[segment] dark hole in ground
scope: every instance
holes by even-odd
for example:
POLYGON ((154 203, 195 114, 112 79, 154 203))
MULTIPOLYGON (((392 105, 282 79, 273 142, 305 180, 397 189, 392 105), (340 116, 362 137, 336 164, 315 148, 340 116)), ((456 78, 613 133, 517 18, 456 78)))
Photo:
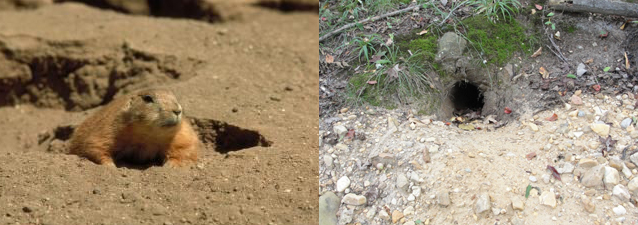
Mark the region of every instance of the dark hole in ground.
POLYGON ((319 8, 317 4, 312 4, 304 3, 296 1, 288 1, 282 0, 284 1, 261 1, 257 3, 255 3, 255 5, 266 8, 272 9, 279 10, 283 12, 302 11, 313 11, 318 12, 319 8))
POLYGON ((124 1, 92 0, 56 0, 56 2, 79 2, 98 8, 111 10, 122 13, 131 14, 147 15, 159 17, 182 18, 200 20, 210 22, 216 22, 222 19, 219 13, 212 4, 202 0, 128 0, 124 1))
POLYGON ((244 129, 239 127, 228 124, 224 122, 207 119, 192 118, 191 120, 194 127, 198 133, 202 142, 206 145, 214 145, 215 152, 226 153, 256 146, 269 147, 272 143, 256 131, 244 129))
POLYGON ((450 99, 452 102, 457 113, 462 114, 466 113, 470 111, 479 111, 483 108, 484 102, 484 97, 481 91, 478 86, 472 83, 465 81, 457 81, 453 86, 450 91, 450 99))

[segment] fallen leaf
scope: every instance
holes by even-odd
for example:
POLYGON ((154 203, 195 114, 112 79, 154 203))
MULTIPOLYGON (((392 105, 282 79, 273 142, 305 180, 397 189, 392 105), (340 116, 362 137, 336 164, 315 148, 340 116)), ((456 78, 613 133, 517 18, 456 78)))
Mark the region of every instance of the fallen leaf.
POLYGON ((539 73, 541 74, 543 79, 547 79, 549 76, 548 72, 547 71, 544 67, 540 67, 539 69, 539 73))
POLYGON ((547 168, 548 169, 552 172, 552 174, 557 180, 562 181, 561 178, 561 177, 557 170, 552 166, 548 165, 547 168))
POLYGON ((427 34, 428 32, 428 30, 423 30, 420 32, 416 34, 420 35, 427 34))
POLYGON ((475 127, 471 124, 459 124, 458 128, 459 126, 459 128, 464 130, 471 131, 475 129, 475 127))
POLYGON ((531 57, 534 58, 542 54, 542 47, 539 47, 539 49, 533 53, 531 57))
POLYGON ((554 38, 558 40, 562 40, 560 38, 560 32, 558 31, 554 34, 554 38))
POLYGON ((532 153, 528 153, 526 156, 527 159, 530 160, 536 157, 536 153, 534 152, 530 152, 532 153))
POLYGON ((621 25, 620 30, 624 30, 625 26, 626 26, 627 22, 625 22, 621 25))
POLYGON ((593 58, 588 59, 590 60, 585 61, 585 64, 589 64, 593 62, 593 58))
POLYGON ((325 56, 326 63, 333 63, 334 61, 334 57, 328 54, 325 56))
POLYGON ((353 139, 355 135, 355 130, 353 129, 349 129, 346 135, 345 136, 346 139, 353 139))
POLYGON ((504 109, 504 113, 509 114, 513 111, 508 107, 505 107, 504 109))
POLYGON ((535 4, 536 9, 541 10, 544 8, 540 5, 536 4, 535 4))
POLYGON ((624 53, 625 59, 625 66, 627 70, 630 69, 630 64, 628 60, 627 54, 626 52, 624 53))
POLYGON ((392 38, 388 38, 388 39, 385 43, 386 46, 390 46, 394 43, 393 42, 392 38))
POLYGON ((532 188, 531 184, 528 184, 527 189, 526 187, 525 197, 528 198, 531 190, 532 188))
POLYGON ((606 38, 608 36, 608 32, 605 32, 601 31, 601 34, 598 36, 601 38, 606 38))
POLYGON ((375 80, 371 80, 366 82, 371 85, 377 84, 377 81, 375 80))
POLYGON ((370 62, 375 63, 381 59, 382 55, 374 55, 372 58, 371 60, 370 58, 370 62))
POLYGON ((596 84, 591 87, 597 92, 600 91, 601 87, 599 84, 596 84))
POLYGON ((545 118, 545 120, 550 121, 556 121, 558 117, 557 114, 554 113, 552 116, 545 118))
POLYGON ((390 82, 391 81, 395 79, 398 78, 398 72, 402 70, 399 68, 399 64, 396 64, 394 67, 387 70, 386 73, 390 78, 390 82))
POLYGON ((606 138, 599 137, 599 140, 603 145, 601 152, 604 158, 605 157, 609 151, 613 150, 614 147, 617 142, 617 140, 614 140, 610 138, 612 137, 608 135, 608 137, 606 138))
POLYGON ((537 12, 536 11, 535 9, 531 9, 531 15, 533 15, 537 12))
POLYGON ((567 79, 568 78, 576 79, 577 77, 573 74, 569 73, 571 74, 566 75, 567 79))

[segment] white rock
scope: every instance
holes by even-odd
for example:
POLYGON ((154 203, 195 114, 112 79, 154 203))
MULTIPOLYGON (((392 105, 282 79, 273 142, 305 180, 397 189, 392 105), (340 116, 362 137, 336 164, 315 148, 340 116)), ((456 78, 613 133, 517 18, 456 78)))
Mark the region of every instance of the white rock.
POLYGON ((398 173, 396 187, 401 190, 406 191, 407 191, 408 185, 409 184, 408 179, 404 174, 400 173, 399 175, 398 173))
POLYGON ((535 132, 539 130, 538 126, 536 124, 532 123, 528 123, 528 125, 532 131, 536 131, 535 132))
POLYGON ((543 174, 542 179, 545 184, 546 182, 546 184, 550 182, 550 176, 547 174, 543 174))
POLYGON ((584 172, 582 176, 581 183, 586 187, 593 187, 602 186, 603 184, 603 179, 605 172, 604 168, 602 165, 598 165, 584 172))
POLYGON ((618 170, 609 166, 605 166, 604 169, 605 171, 603 180, 605 185, 609 187, 610 187, 619 183, 620 179, 618 170))
POLYGON ((553 208, 555 208, 557 203, 556 204, 556 200, 554 192, 551 189, 550 191, 546 191, 542 192, 539 198, 541 204, 549 206, 553 208))
POLYGON ((342 125, 337 125, 333 127, 333 130, 336 135, 337 133, 337 135, 340 139, 344 137, 348 131, 346 127, 342 125))
POLYGON ((446 207, 450 205, 451 203, 451 201, 449 196, 449 192, 447 191, 441 191, 443 192, 439 192, 438 197, 438 203, 442 206, 446 207))
POLYGON ((341 202, 348 205, 352 205, 359 206, 365 204, 367 200, 365 196, 361 195, 357 195, 352 193, 348 193, 350 194, 347 194, 343 197, 341 202))
POLYGON ((413 186, 412 189, 412 195, 416 196, 414 197, 419 197, 421 193, 421 187, 419 186, 413 186))
POLYGON ((385 220, 390 220, 390 217, 388 213, 384 210, 380 210, 378 214, 380 219, 385 220))
POLYGON ((417 198, 412 194, 410 194, 407 199, 409 201, 413 201, 417 198))
POLYGON ((578 132, 573 132, 574 135, 577 139, 581 137, 584 133, 585 132, 580 132, 576 131, 578 132))
POLYGON ((627 185, 628 190, 634 194, 634 195, 638 195, 638 178, 633 178, 627 185))
POLYGON ((414 214, 415 209, 413 208, 415 207, 409 206, 407 207, 403 210, 404 217, 405 216, 406 216, 414 214))
POLYGON ((579 63, 579 65, 577 67, 577 72, 576 70, 577 76, 581 76, 585 73, 587 72, 585 65, 583 63, 579 63))
POLYGON ((618 205, 618 206, 613 208, 613 212, 617 215, 622 215, 626 214, 626 209, 622 205, 618 205))
POLYGON ((629 200, 630 196, 630 194, 628 188, 621 184, 615 185, 612 191, 613 196, 615 196, 619 198, 622 202, 629 200))
POLYGON ((366 212, 366 218, 369 220, 373 219, 376 213, 376 207, 370 207, 368 210, 367 214, 366 212))
POLYGON ((564 163, 560 165, 556 169, 558 173, 563 174, 568 174, 572 173, 575 168, 571 163, 567 162, 564 163))
POLYGON ((327 154, 323 156, 323 160, 324 162, 325 168, 329 168, 328 169, 332 168, 333 164, 333 159, 329 154, 328 156, 327 154))
POLYGON ((342 192, 346 190, 350 185, 351 181, 350 180, 347 176, 342 176, 337 182, 336 189, 337 187, 337 192, 342 192))
POLYGON ((610 126, 606 124, 602 124, 596 123, 595 124, 591 124, 590 127, 592 130, 600 136, 604 138, 606 138, 609 134, 610 130, 610 126))
POLYGON ((621 172, 622 172, 627 179, 629 179, 632 175, 631 170, 627 167, 625 163, 623 162, 622 164, 623 168, 621 172))
POLYGON ((621 121, 620 126, 624 129, 625 129, 630 126, 632 122, 632 118, 625 118, 625 119, 621 121))
POLYGON ((478 196, 475 207, 476 213, 479 214, 486 211, 491 208, 491 206, 490 197, 488 193, 483 193, 478 196))
POLYGON ((435 153, 439 151, 440 146, 435 144, 434 144, 430 146, 429 151, 431 153, 435 153))
POLYGON ((513 208, 515 210, 524 210, 524 205, 525 205, 520 196, 515 196, 511 198, 512 209, 513 208))
POLYGON ((638 165, 638 153, 635 153, 630 156, 630 160, 633 164, 638 165))
POLYGON ((410 180, 416 183, 420 181, 420 179, 417 173, 416 172, 412 172, 410 176, 410 180))
POLYGON ((531 182, 536 182, 537 180, 538 179, 534 176, 530 176, 529 179, 531 182))

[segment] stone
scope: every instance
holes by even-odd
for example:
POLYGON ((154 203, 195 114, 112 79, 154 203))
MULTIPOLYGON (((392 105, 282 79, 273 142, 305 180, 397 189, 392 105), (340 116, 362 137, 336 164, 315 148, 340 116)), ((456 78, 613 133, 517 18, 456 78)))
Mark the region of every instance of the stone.
POLYGON ((407 192, 408 184, 408 179, 404 174, 400 173, 401 174, 398 174, 396 183, 396 187, 399 189, 407 192))
POLYGON ((416 225, 416 223, 415 222, 410 220, 410 221, 405 222, 403 225, 416 225))
POLYGON ((402 218, 404 217, 403 213, 397 210, 394 210, 392 213, 392 223, 396 223, 398 221, 402 218))
POLYGON ((351 181, 350 180, 347 176, 342 176, 337 182, 336 186, 337 192, 342 192, 346 190, 350 185, 351 181))
POLYGON ((627 185, 628 190, 635 195, 638 195, 638 178, 633 178, 627 185))
POLYGON ((586 67, 583 63, 579 63, 576 70, 576 74, 577 76, 581 76, 587 72, 586 67))
POLYGON ((598 165, 584 172, 582 176, 581 183, 586 187, 595 187, 602 186, 603 184, 603 179, 605 172, 604 168, 602 165, 598 165))
POLYGON ((638 153, 635 153, 630 156, 630 160, 634 165, 638 165, 638 153))
POLYGON ((556 207, 557 201, 556 203, 556 198, 554 192, 550 190, 551 191, 543 191, 540 196, 539 198, 542 205, 546 205, 551 207, 554 208, 556 207))
POLYGON ((617 197, 620 200, 624 202, 629 200, 631 196, 629 191, 628 188, 621 184, 615 185, 612 191, 612 195, 617 197))
POLYGON ((339 219, 338 224, 348 224, 352 222, 354 214, 354 209, 347 208, 344 210, 342 210, 339 219))
POLYGON ((373 219, 376 214, 376 207, 371 207, 366 214, 366 218, 369 220, 373 219))
POLYGON ((449 196, 449 192, 447 191, 440 191, 438 195, 438 202, 440 206, 446 207, 450 205, 451 203, 450 197, 449 196))
POLYGON ((416 196, 414 197, 419 197, 421 193, 421 187, 419 186, 413 186, 412 189, 412 195, 416 196))
POLYGON ((385 220, 390 220, 390 216, 388 214, 385 210, 380 210, 378 214, 380 219, 385 220))
POLYGON ((619 172, 614 168, 609 166, 605 166, 604 169, 605 173, 604 171, 603 181, 605 185, 606 186, 610 187, 615 185, 619 183, 620 179, 619 172))
POLYGON ((585 196, 582 196, 581 201, 583 205, 583 206, 588 213, 593 213, 595 209, 595 206, 589 197, 585 196))
POLYGON ((556 168, 557 172, 561 174, 569 174, 573 172, 575 168, 571 163, 567 162, 564 163, 560 165, 556 168))
POLYGON ((326 154, 327 155, 324 155, 323 159, 325 167, 326 168, 330 169, 331 167, 332 169, 333 163, 333 159, 330 155, 326 154))
POLYGON ((520 196, 515 196, 511 198, 512 209, 513 208, 515 210, 524 210, 524 207, 525 205, 520 196))
POLYGON ((364 205, 367 201, 366 197, 362 195, 357 195, 352 193, 348 193, 350 194, 346 194, 342 199, 341 202, 348 205, 352 205, 357 206, 364 205))
POLYGON ((628 180, 632 175, 632 172, 631 171, 625 163, 623 162, 622 166, 622 170, 621 171, 628 180))
POLYGON ((631 119, 633 118, 625 118, 625 119, 621 121, 620 126, 624 129, 625 129, 630 126, 633 120, 631 119))
POLYGON ((528 127, 529 126, 531 130, 535 132, 539 130, 538 126, 536 124, 532 123, 528 123, 528 127))
POLYGON ((591 168, 598 165, 598 162, 592 159, 588 158, 584 158, 580 160, 578 164, 580 167, 587 168, 591 168))
POLYGON ((457 66, 456 64, 459 59, 463 57, 463 53, 467 45, 467 41, 454 32, 447 32, 440 38, 438 44, 439 47, 434 61, 442 63, 444 71, 453 72, 457 66))
POLYGON ((338 221, 336 215, 339 209, 340 204, 339 199, 333 192, 327 192, 320 196, 319 201, 319 225, 336 225, 338 221))
POLYGON ((547 184, 548 183, 549 183, 551 178, 550 177, 548 174, 543 174, 542 177, 543 182, 547 184))
POLYGON ((480 214, 484 212, 489 210, 491 207, 491 202, 490 197, 488 193, 483 193, 478 196, 475 206, 475 210, 477 214, 480 214))
POLYGON ((595 124, 591 124, 590 127, 592 130, 600 136, 604 138, 606 138, 609 134, 610 130, 610 126, 606 124, 601 124, 597 123, 595 124))
POLYGON ((334 133, 338 136, 340 140, 347 134, 348 130, 345 126, 341 125, 337 125, 333 127, 333 129, 334 133))
POLYGON ((571 104, 576 105, 582 105, 583 103, 582 99, 578 96, 576 95, 572 95, 570 100, 571 102, 571 104))
POLYGON ((530 176, 529 179, 531 182, 536 182, 537 180, 538 179, 534 176, 530 176))
POLYGON ((619 206, 615 207, 612 209, 615 214, 618 215, 622 215, 626 214, 626 208, 621 205, 617 205, 619 206))
POLYGON ((409 206, 407 207, 403 210, 403 212, 404 216, 408 216, 414 214, 415 209, 414 208, 413 206, 409 206))

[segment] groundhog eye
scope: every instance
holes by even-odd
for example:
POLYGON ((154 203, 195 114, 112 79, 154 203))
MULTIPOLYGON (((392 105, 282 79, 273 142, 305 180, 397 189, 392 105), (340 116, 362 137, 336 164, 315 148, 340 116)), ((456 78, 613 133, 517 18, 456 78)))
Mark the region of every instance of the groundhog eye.
POLYGON ((153 103, 154 101, 153 97, 149 95, 143 95, 142 98, 145 102, 149 103, 153 103))

